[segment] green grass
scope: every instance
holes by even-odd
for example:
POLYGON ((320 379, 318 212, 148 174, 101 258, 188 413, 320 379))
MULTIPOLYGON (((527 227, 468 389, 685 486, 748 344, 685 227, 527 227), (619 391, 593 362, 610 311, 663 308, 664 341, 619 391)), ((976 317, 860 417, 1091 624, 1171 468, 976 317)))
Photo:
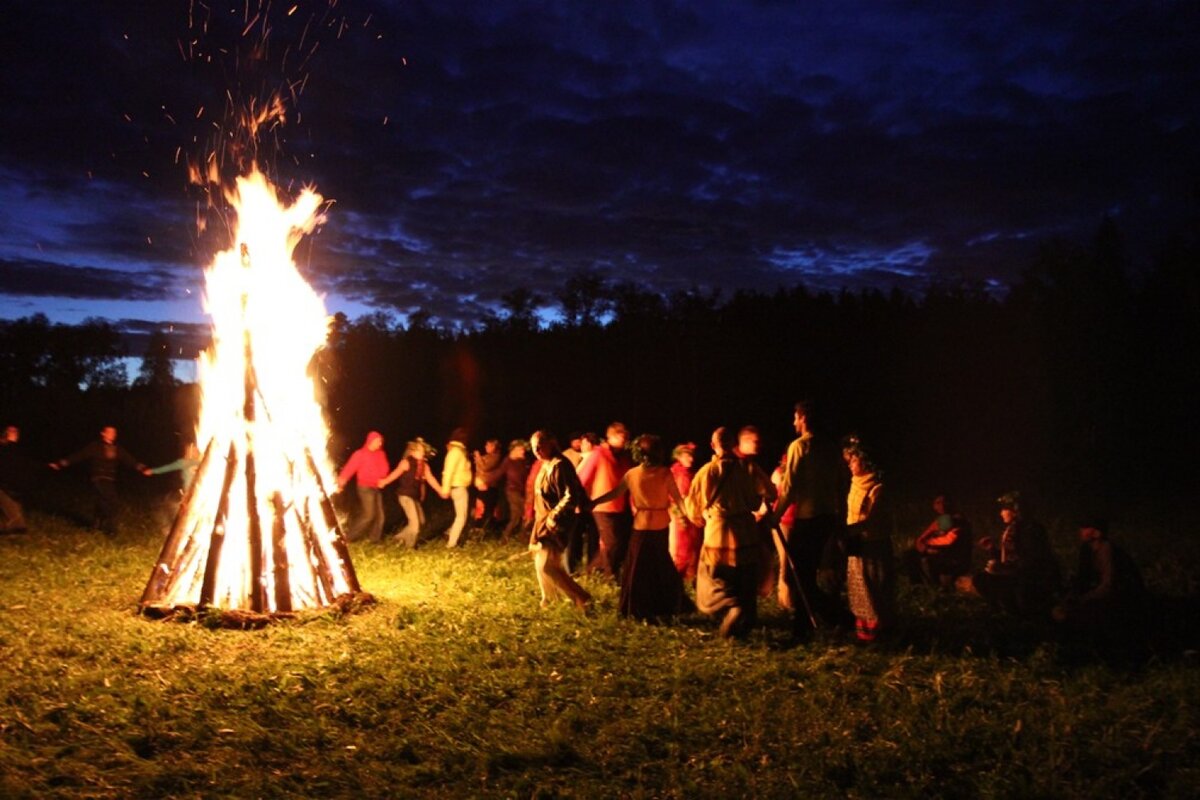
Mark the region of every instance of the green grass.
MULTIPOLYGON (((151 519, 134 520, 114 542, 52 518, 34 517, 35 533, 0 537, 0 797, 702 797, 1187 797, 1200 787, 1197 702, 1200 689, 1194 658, 1167 651, 1121 666, 1040 641, 1015 622, 991 623, 984 609, 969 600, 904 588, 906 630, 893 648, 863 649, 845 642, 819 642, 787 650, 785 619, 769 601, 763 608, 765 624, 747 643, 727 644, 702 617, 658 628, 617 619, 615 589, 589 582, 599 602, 586 619, 567 606, 541 612, 529 560, 509 560, 518 549, 475 542, 451 553, 435 544, 410 553, 393 546, 352 545, 360 580, 381 602, 366 612, 347 616, 316 614, 249 632, 152 621, 136 616, 136 603, 162 540, 151 519)), ((1189 569, 1165 554, 1146 571, 1167 581, 1185 581, 1189 569)))

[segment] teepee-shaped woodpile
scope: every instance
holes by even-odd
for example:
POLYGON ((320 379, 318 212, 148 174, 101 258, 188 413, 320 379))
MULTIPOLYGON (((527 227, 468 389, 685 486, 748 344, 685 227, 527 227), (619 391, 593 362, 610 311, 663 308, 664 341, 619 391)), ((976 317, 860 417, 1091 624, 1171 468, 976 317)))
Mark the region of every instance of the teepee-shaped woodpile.
POLYGON ((213 316, 213 345, 200 360, 201 410, 197 440, 204 449, 196 473, 177 513, 141 599, 143 612, 168 616, 178 611, 219 610, 236 622, 269 618, 364 599, 328 491, 334 475, 324 456, 328 433, 309 368, 314 353, 324 344, 328 322, 323 303, 297 271, 290 255, 301 236, 316 224, 321 197, 308 190, 290 207, 281 205, 274 190, 258 172, 240 180, 230 200, 239 214, 234 248, 219 254, 206 275, 208 312, 213 316))

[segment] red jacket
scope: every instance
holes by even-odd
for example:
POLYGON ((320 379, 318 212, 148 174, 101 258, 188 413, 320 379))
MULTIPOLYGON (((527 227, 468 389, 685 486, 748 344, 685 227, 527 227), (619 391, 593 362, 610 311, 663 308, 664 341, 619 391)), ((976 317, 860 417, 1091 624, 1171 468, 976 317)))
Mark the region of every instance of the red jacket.
POLYGON ((390 471, 386 454, 382 448, 372 451, 367 447, 374 438, 382 438, 379 433, 372 431, 367 436, 363 446, 354 452, 339 474, 338 483, 343 486, 354 476, 358 486, 369 488, 377 488, 379 482, 386 477, 390 471))

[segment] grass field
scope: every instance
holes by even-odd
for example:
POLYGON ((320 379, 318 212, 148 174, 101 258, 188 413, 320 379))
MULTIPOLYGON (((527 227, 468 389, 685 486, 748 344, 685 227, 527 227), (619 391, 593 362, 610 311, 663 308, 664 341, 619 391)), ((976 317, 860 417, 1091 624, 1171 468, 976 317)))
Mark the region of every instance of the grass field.
MULTIPOLYGON (((613 588, 588 582, 598 601, 593 615, 583 618, 568 606, 540 611, 531 566, 512 548, 474 541, 451 553, 434 543, 410 553, 388 544, 351 546, 361 583, 381 601, 363 614, 318 614, 251 632, 151 621, 136 615, 136 602, 161 543, 161 530, 146 516, 111 541, 56 518, 35 517, 32 533, 0 536, 0 797, 86 797, 1088 797, 1193 797, 1200 793, 1200 683, 1194 654, 1172 646, 1116 665, 1083 649, 1048 643, 1013 621, 994 622, 976 602, 902 586, 905 628, 894 645, 868 649, 840 640, 786 648, 786 619, 770 601, 763 606, 765 625, 745 643, 729 644, 701 617, 658 628, 617 619, 613 588)), ((1134 548, 1154 589, 1180 592, 1194 573, 1196 548, 1156 552, 1152 540, 1134 548)))

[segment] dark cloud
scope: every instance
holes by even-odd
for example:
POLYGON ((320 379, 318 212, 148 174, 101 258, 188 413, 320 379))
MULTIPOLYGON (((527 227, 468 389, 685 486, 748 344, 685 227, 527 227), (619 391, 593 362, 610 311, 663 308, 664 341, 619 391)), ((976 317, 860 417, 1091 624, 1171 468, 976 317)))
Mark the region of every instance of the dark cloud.
MULTIPOLYGON (((0 199, 6 206, 39 198, 37 219, 1 225, 5 265, 37 260, 147 271, 124 299, 168 291, 171 278, 187 283, 222 244, 220 219, 196 232, 210 197, 186 184, 185 162, 212 149, 231 163, 239 151, 224 114, 228 96, 244 100, 289 85, 296 91, 290 122, 264 139, 260 156, 286 188, 310 182, 334 202, 325 228, 298 252, 301 268, 323 289, 367 305, 407 312, 421 307, 448 321, 476 319, 516 285, 551 296, 569 274, 584 268, 656 289, 770 287, 800 281, 824 288, 895 285, 919 290, 930 278, 960 277, 985 283, 1011 280, 1048 237, 1086 239, 1107 214, 1121 225, 1135 258, 1144 260, 1194 216, 1200 157, 1195 91, 1200 74, 1193 52, 1200 18, 1194 4, 1125 2, 1065 6, 1028 1, 971 7, 927 1, 825 3, 615 2, 594 4, 313 0, 271 9, 271 34, 247 23, 259 2, 76 3, 49 0, 12 9, 5 33, 0 120, 0 199)), ((6 266, 0 291, 12 295, 37 282, 23 269, 6 266)), ((121 292, 121 280, 105 272, 75 281, 121 292)))
POLYGON ((160 300, 177 294, 177 277, 169 273, 152 270, 125 271, 78 265, 65 265, 43 261, 17 261, 0 258, 0 283, 6 294, 32 296, 92 299, 160 300))

